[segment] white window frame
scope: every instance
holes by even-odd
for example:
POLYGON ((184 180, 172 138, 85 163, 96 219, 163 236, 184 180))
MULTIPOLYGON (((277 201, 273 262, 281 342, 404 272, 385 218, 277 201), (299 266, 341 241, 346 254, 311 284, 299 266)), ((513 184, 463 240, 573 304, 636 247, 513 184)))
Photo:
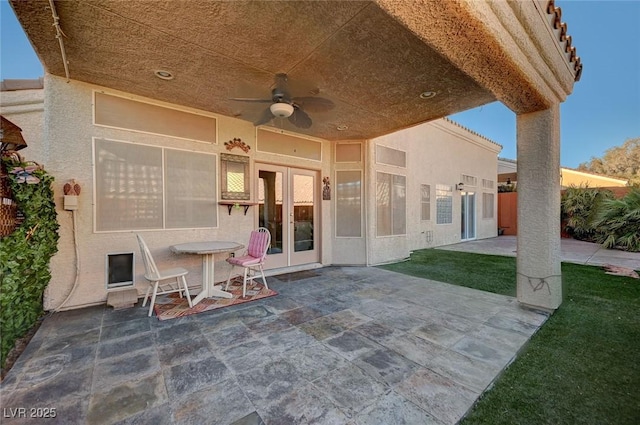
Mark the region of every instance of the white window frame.
POLYGON ((93 229, 94 233, 117 233, 137 231, 148 231, 161 230, 166 231, 192 229, 196 228, 201 229, 215 229, 219 227, 220 218, 217 210, 214 226, 177 228, 173 227, 167 227, 166 222, 166 168, 165 154, 167 150, 182 151, 198 154, 211 156, 215 158, 215 198, 216 210, 219 200, 219 178, 218 174, 220 167, 218 154, 214 153, 196 151, 148 144, 136 143, 131 141, 100 137, 92 137, 92 157, 93 165, 92 169, 93 179, 93 229), (162 165, 162 212, 163 220, 162 227, 156 228, 135 229, 135 228, 107 230, 98 230, 98 222, 97 213, 98 207, 97 182, 96 143, 98 140, 103 141, 121 143, 154 148, 161 150, 162 165))

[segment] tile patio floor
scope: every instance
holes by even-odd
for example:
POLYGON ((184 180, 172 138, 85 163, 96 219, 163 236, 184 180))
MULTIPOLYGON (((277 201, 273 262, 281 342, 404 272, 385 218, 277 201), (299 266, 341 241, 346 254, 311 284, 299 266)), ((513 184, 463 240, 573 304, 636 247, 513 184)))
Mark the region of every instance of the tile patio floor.
POLYGON ((546 319, 547 315, 520 308, 514 298, 402 275, 375 268, 353 267, 330 267, 267 278, 279 296, 165 322, 146 317, 146 307, 116 311, 102 306, 54 314, 47 318, 1 385, 3 415, 1 423, 138 424, 355 424, 455 424, 546 319), (56 408, 56 420, 42 421, 7 417, 20 408, 56 408))

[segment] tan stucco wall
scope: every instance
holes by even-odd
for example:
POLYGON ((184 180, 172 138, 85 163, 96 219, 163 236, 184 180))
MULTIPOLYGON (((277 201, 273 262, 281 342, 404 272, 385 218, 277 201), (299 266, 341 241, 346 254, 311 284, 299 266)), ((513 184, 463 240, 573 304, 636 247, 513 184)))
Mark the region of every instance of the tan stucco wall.
POLYGON ((371 140, 367 150, 371 160, 368 164, 368 211, 369 235, 368 243, 369 261, 371 265, 407 257, 412 250, 461 242, 461 193, 453 188, 453 216, 451 224, 436 224, 436 208, 435 189, 437 184, 455 185, 460 182, 462 173, 477 177, 477 187, 466 186, 465 190, 476 192, 476 238, 479 239, 497 236, 497 196, 494 195, 494 217, 490 219, 482 219, 482 193, 496 193, 497 184, 496 180, 497 156, 501 147, 445 119, 441 119, 426 123, 371 140), (376 237, 375 225, 376 221, 375 182, 377 171, 406 175, 407 236, 398 236, 376 237), (405 169, 375 163, 375 144, 378 144, 407 152, 407 165, 405 169), (421 221, 421 184, 431 185, 431 221, 421 221), (482 179, 493 180, 494 188, 490 190, 482 188, 482 179))
POLYGON ((565 188, 570 186, 583 187, 622 187, 627 186, 628 181, 627 180, 612 178, 604 176, 600 176, 589 173, 586 173, 575 170, 565 168, 561 168, 561 186, 565 188))
POLYGON ((21 128, 23 137, 27 143, 27 147, 18 152, 27 160, 34 161, 39 163, 43 162, 45 153, 43 149, 43 131, 44 89, 34 89, 31 90, 3 91, 0 95, 0 114, 21 128))
MULTIPOLYGON (((80 272, 74 294, 63 308, 76 307, 103 302, 108 294, 105 288, 105 258, 107 253, 122 252, 134 252, 136 259, 136 286, 141 294, 147 289, 143 275, 144 270, 134 232, 94 233, 92 142, 93 137, 135 142, 152 145, 215 153, 228 152, 223 143, 237 136, 250 146, 252 182, 255 160, 317 170, 321 176, 330 175, 331 143, 324 142, 321 162, 256 152, 256 128, 249 122, 216 115, 218 126, 218 141, 216 145, 93 125, 92 111, 93 91, 103 88, 73 81, 69 82, 57 77, 47 76, 45 81, 47 109, 44 116, 47 143, 52 147, 48 155, 41 160, 56 179, 54 186, 60 229, 59 251, 51 261, 52 280, 45 294, 45 310, 56 309, 70 292, 75 280, 76 259, 71 212, 62 210, 62 187, 69 179, 74 179, 83 186, 76 217, 77 225, 76 234, 80 256, 80 272)), ((147 231, 141 232, 160 267, 182 266, 189 270, 188 283, 197 287, 201 281, 201 258, 197 256, 178 256, 170 252, 169 246, 176 243, 201 240, 232 240, 246 244, 251 230, 257 223, 257 208, 251 207, 247 215, 234 209, 229 216, 226 205, 218 208, 218 228, 209 229, 147 231)), ((329 208, 321 208, 320 219, 324 225, 320 256, 323 264, 331 264, 331 227, 326 224, 331 222, 329 208)), ((222 280, 229 269, 221 257, 216 264, 216 280, 222 280)), ((203 113, 192 109, 182 108, 187 111, 203 113)), ((109 93, 125 95, 114 91, 109 93)))

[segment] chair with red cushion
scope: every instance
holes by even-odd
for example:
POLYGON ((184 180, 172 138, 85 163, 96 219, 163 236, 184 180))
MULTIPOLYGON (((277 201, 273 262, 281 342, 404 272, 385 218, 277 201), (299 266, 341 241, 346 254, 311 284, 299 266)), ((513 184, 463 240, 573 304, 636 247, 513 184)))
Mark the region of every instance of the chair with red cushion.
POLYGON ((264 273, 263 266, 267 256, 267 252, 271 241, 271 236, 267 228, 261 227, 253 231, 252 230, 247 250, 243 256, 235 257, 229 257, 226 261, 232 265, 225 289, 226 291, 230 284, 231 278, 235 267, 240 267, 244 268, 243 288, 243 299, 246 295, 246 288, 247 282, 252 280, 258 277, 257 272, 259 271, 266 289, 268 289, 268 287, 264 273))

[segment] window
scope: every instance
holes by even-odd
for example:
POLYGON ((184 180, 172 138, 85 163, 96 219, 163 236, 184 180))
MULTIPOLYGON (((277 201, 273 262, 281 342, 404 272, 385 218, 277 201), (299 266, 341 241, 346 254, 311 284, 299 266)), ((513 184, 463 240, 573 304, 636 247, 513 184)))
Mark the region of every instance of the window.
POLYGON ((426 185, 422 184, 421 187, 421 220, 426 221, 430 220, 430 185, 426 185))
POLYGON ((164 107, 118 96, 98 92, 95 92, 95 125, 127 129, 132 131, 156 134, 211 143, 216 143, 217 125, 216 119, 212 117, 164 107))
POLYGON ((406 177, 404 176, 378 172, 376 181, 377 187, 376 195, 377 229, 377 236, 386 236, 406 234, 406 177))
POLYGON ((494 187, 494 180, 482 179, 483 184, 483 188, 488 189, 493 189, 494 187))
POLYGON ((336 171, 336 237, 361 237, 361 223, 362 219, 361 198, 361 188, 362 182, 361 171, 336 171))
POLYGON ((217 204, 216 159, 215 155, 98 139, 94 141, 96 200, 96 231, 118 231, 127 230, 217 227, 217 204))
POLYGON ((436 224, 451 224, 452 222, 453 189, 451 185, 442 185, 438 184, 440 185, 436 185, 436 224))
POLYGON ((465 186, 476 186, 477 184, 477 178, 473 176, 464 174, 461 176, 462 182, 465 186))
POLYGON ((335 162, 340 163, 361 162, 362 152, 362 148, 360 143, 336 143, 335 162))
POLYGON ((492 193, 483 193, 483 218, 486 219, 490 219, 494 218, 494 194, 492 193))
POLYGON ((379 164, 383 164, 406 168, 406 152, 399 150, 380 145, 376 145, 376 162, 379 164))

